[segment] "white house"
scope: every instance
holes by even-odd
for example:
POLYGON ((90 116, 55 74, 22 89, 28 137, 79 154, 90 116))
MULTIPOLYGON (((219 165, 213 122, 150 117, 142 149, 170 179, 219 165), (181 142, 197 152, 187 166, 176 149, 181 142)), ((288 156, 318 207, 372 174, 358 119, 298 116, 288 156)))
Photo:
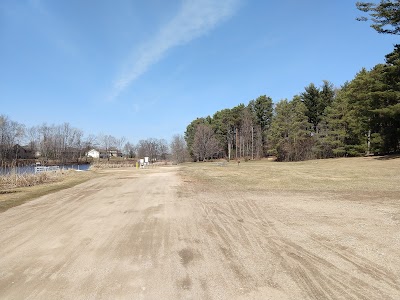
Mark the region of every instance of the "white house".
POLYGON ((100 150, 94 149, 92 149, 86 153, 86 157, 99 158, 120 157, 124 156, 123 155, 120 151, 115 148, 110 148, 109 150, 105 150, 99 149, 100 150))
POLYGON ((96 158, 100 158, 100 153, 99 151, 95 149, 92 149, 86 153, 86 156, 89 157, 96 158))

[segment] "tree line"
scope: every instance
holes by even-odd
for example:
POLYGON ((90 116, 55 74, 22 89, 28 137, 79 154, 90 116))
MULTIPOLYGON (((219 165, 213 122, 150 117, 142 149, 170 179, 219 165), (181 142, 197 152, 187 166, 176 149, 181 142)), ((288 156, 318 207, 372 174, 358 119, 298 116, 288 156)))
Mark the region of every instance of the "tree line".
POLYGON ((213 115, 193 120, 186 128, 185 137, 190 154, 194 160, 201 160, 222 157, 233 159, 243 158, 252 159, 273 155, 280 161, 295 161, 307 159, 394 153, 400 151, 400 45, 396 45, 391 53, 386 56, 385 64, 379 64, 370 70, 362 69, 354 78, 337 89, 328 81, 323 81, 320 87, 312 83, 305 87, 303 92, 295 96, 290 100, 284 99, 274 104, 270 97, 263 95, 245 105, 241 104, 232 108, 218 111, 213 115))
POLYGON ((53 160, 60 163, 76 161, 85 157, 86 153, 92 149, 101 149, 106 152, 114 148, 123 153, 126 158, 137 158, 148 156, 152 161, 161 160, 165 160, 170 157, 177 162, 182 162, 187 159, 185 139, 180 135, 175 135, 169 144, 165 139, 148 138, 140 140, 135 144, 128 141, 123 137, 117 137, 106 134, 100 134, 96 135, 90 134, 85 136, 82 130, 67 123, 56 125, 49 125, 45 123, 37 126, 28 127, 21 123, 11 120, 8 116, 0 115, 0 161, 3 163, 17 160, 21 158, 21 147, 25 151, 29 151, 31 158, 39 158, 45 160, 53 160))
MULTIPOLYGON (((324 81, 319 87, 312 83, 307 86, 302 93, 296 95, 290 100, 284 99, 274 104, 270 97, 263 95, 245 105, 241 104, 230 109, 223 109, 210 116, 195 119, 186 127, 185 136, 189 153, 193 160, 203 160, 213 158, 239 159, 240 158, 251 159, 274 155, 281 161, 298 161, 307 159, 394 153, 400 151, 400 45, 394 45, 394 51, 385 56, 385 63, 377 65, 370 70, 362 69, 354 78, 337 89, 328 81, 324 81)), ((360 2, 355 3, 360 11, 370 14, 369 17, 356 18, 361 21, 372 21, 372 26, 378 33, 400 35, 400 1, 381 0, 379 4, 360 2)))

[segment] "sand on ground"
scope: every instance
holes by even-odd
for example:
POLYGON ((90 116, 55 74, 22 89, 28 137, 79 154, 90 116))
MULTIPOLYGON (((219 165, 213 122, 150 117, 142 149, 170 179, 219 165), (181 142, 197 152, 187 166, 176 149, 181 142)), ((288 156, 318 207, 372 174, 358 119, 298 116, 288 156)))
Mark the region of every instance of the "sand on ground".
POLYGON ((179 176, 180 168, 175 166, 146 170, 124 169, 104 171, 105 175, 68 189, 44 196, 0 214, 0 299, 400 299, 400 209, 396 199, 372 199, 360 197, 358 201, 347 199, 342 195, 276 191, 265 193, 250 191, 213 190, 202 184, 195 184, 179 176))

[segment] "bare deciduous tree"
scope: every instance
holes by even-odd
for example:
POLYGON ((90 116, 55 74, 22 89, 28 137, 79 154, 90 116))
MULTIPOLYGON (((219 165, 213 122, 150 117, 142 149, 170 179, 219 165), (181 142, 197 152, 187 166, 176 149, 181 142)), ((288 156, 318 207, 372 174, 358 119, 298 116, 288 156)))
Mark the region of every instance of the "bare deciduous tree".
POLYGON ((98 138, 99 144, 100 142, 100 147, 101 147, 107 152, 105 153, 109 153, 110 148, 115 147, 117 142, 117 140, 114 136, 110 135, 100 134, 98 138))
POLYGON ((14 148, 15 144, 20 143, 24 137, 25 131, 25 126, 17 122, 11 120, 6 116, 0 114, 0 160, 12 159, 15 157, 14 148))
POLYGON ((160 160, 166 159, 166 158, 168 154, 168 143, 164 139, 159 139, 151 138, 144 140, 140 140, 137 145, 137 151, 138 157, 149 157, 151 161, 158 160, 162 159, 160 160))
POLYGON ((84 139, 83 143, 83 147, 85 151, 86 152, 90 150, 92 148, 97 146, 98 144, 97 137, 95 135, 91 134, 90 134, 84 139))
POLYGON ((130 158, 135 158, 136 156, 136 146, 132 144, 129 142, 127 142, 124 147, 124 154, 128 156, 130 158))
POLYGON ((174 135, 171 142, 170 146, 172 158, 176 163, 181 163, 186 161, 188 156, 188 153, 185 140, 183 136, 184 135, 174 135))
POLYGON ((212 158, 219 152, 219 144, 211 127, 211 126, 204 124, 200 124, 196 127, 196 131, 194 137, 193 148, 193 152, 196 157, 199 161, 207 159, 212 158))
POLYGON ((158 155, 161 160, 166 160, 169 151, 169 147, 167 141, 165 139, 162 139, 158 140, 158 148, 157 146, 158 151, 158 155))
POLYGON ((119 137, 121 138, 116 138, 115 146, 118 150, 122 150, 124 144, 126 140, 126 138, 124 137, 119 137))

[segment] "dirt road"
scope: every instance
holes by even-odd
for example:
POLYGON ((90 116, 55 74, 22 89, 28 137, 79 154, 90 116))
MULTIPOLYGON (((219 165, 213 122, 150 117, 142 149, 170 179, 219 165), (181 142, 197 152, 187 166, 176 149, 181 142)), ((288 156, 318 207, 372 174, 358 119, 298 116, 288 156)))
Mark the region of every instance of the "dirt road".
POLYGON ((127 169, 106 171, 106 175, 69 189, 45 196, 0 214, 0 299, 400 299, 400 209, 396 197, 371 201, 352 201, 329 194, 323 196, 314 194, 275 192, 263 193, 212 189, 203 184, 191 182, 190 178, 179 176, 181 170, 175 166, 150 170, 127 169))

